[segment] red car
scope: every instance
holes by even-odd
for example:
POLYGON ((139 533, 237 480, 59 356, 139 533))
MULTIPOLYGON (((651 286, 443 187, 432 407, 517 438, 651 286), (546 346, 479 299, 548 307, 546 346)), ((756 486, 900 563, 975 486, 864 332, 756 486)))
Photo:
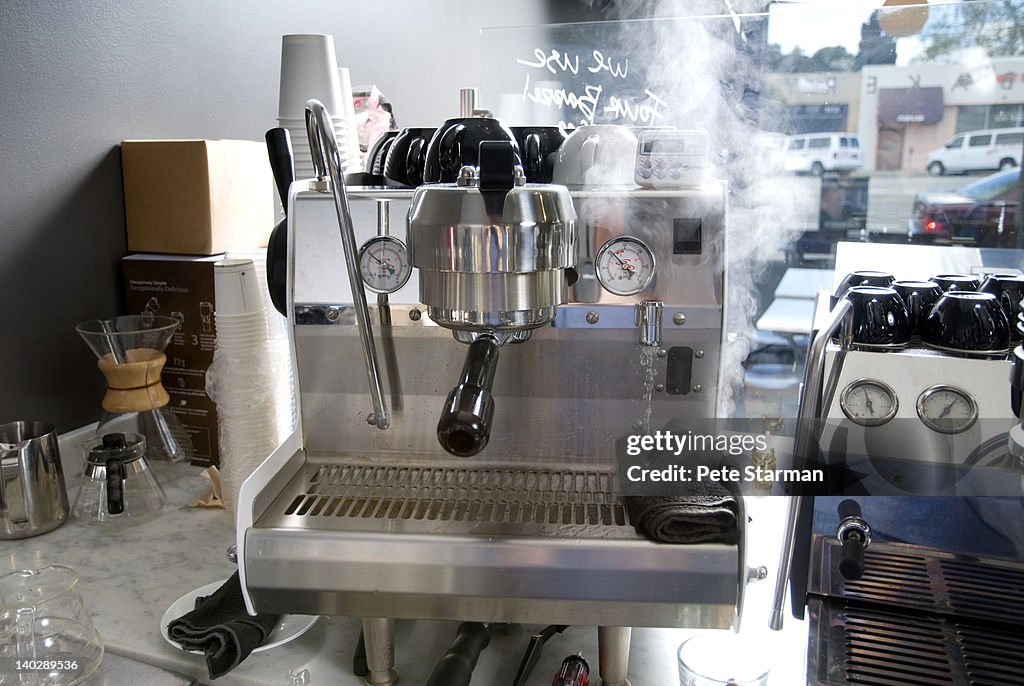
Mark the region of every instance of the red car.
POLYGON ((914 201, 912 215, 908 225, 911 242, 931 242, 943 244, 964 244, 982 247, 1018 248, 1015 227, 1015 216, 1020 197, 1020 169, 1013 169, 982 178, 951 192, 930 191, 918 193, 914 201))

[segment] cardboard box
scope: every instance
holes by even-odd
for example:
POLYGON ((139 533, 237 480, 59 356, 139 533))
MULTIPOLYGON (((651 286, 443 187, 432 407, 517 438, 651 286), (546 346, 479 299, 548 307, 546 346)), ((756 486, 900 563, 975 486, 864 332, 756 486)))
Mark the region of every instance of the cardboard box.
POLYGON ((132 252, 210 255, 265 246, 275 223, 274 182, 265 145, 259 142, 230 140, 127 140, 121 144, 128 250, 132 252))
POLYGON ((170 396, 170 406, 192 439, 195 455, 192 464, 207 465, 219 463, 217 406, 205 393, 206 372, 212 362, 216 343, 214 311, 214 265, 223 255, 200 257, 169 255, 138 254, 122 258, 127 314, 139 314, 148 311, 158 315, 175 317, 182 321, 182 326, 174 335, 166 351, 167 361, 162 374, 162 381, 170 396))

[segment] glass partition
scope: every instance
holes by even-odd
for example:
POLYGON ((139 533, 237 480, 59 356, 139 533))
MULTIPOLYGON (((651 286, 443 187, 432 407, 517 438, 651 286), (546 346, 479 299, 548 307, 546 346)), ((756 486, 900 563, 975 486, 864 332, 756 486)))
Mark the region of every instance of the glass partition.
MULTIPOLYGON (((913 245, 1024 248, 1018 226, 1019 172, 1024 140, 1024 0, 983 0, 884 7, 882 2, 770 2, 763 13, 649 19, 484 30, 481 37, 481 104, 510 125, 555 125, 570 129, 587 123, 703 130, 709 134, 713 175, 728 183, 730 198, 728 229, 730 333, 746 345, 747 386, 770 405, 781 399, 795 412, 796 386, 817 290, 829 290, 845 275, 834 273, 837 245, 846 242, 913 245), (980 179, 996 174, 1007 175, 982 187, 1004 189, 1000 194, 971 192, 980 179)), ((755 406, 736 412, 759 415, 765 407, 755 406)))

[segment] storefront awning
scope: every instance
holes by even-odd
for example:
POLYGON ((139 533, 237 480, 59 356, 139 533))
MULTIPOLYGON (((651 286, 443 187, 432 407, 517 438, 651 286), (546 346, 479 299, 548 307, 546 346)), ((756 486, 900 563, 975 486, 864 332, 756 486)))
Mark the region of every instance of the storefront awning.
POLYGON ((887 125, 917 123, 932 124, 941 121, 943 113, 943 91, 941 87, 918 87, 916 88, 884 89, 879 90, 878 109, 878 121, 880 125, 887 125))

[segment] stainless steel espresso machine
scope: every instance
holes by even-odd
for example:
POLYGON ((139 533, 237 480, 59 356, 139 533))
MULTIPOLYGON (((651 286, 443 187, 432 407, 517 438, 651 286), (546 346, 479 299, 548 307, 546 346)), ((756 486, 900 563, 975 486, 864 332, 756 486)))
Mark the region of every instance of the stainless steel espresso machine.
MULTIPOLYGON (((826 686, 845 684, 990 685, 1024 684, 1024 494, 1022 465, 1013 439, 1018 423, 1005 338, 1002 349, 980 352, 935 345, 932 327, 906 344, 884 346, 859 343, 850 328, 850 299, 831 300, 824 296, 815 321, 797 437, 797 458, 818 454, 817 464, 840 477, 827 494, 801 494, 791 504, 790 547, 784 554, 773 625, 781 623, 787 564, 792 563, 789 588, 793 615, 809 619, 808 684, 826 686)), ((1022 251, 932 247, 839 244, 836 274, 894 274, 922 281, 949 272, 971 277, 981 274, 1015 272, 1024 262, 1022 251)))
POLYGON ((457 182, 407 190, 344 188, 321 109, 309 113, 315 151, 323 145, 327 166, 320 180, 293 183, 289 201, 289 317, 297 369, 300 428, 244 483, 239 500, 237 550, 247 605, 254 611, 347 615, 362 618, 372 685, 396 680, 393 619, 435 619, 512 623, 598 626, 603 684, 625 685, 631 626, 728 628, 736 617, 746 581, 742 511, 738 519, 738 544, 665 545, 638 535, 623 505, 615 464, 627 436, 691 418, 715 416, 724 315, 726 197, 721 184, 669 191, 629 189, 569 192, 565 187, 525 184, 508 147, 482 148, 480 167, 464 167, 457 182))

